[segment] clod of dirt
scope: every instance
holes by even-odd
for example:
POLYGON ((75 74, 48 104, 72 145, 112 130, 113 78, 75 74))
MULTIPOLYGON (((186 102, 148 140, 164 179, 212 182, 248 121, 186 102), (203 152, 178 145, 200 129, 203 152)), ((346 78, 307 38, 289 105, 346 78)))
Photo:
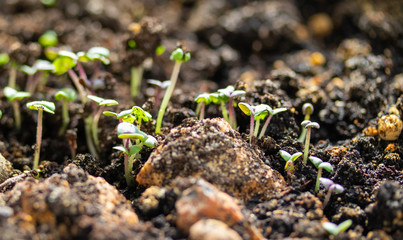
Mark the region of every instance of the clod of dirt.
MULTIPOLYGON (((22 236, 27 235, 33 238, 45 237, 51 239, 96 239, 127 239, 140 232, 135 239, 144 239, 157 238, 159 234, 151 233, 151 227, 143 224, 138 224, 138 218, 125 198, 112 186, 107 183, 104 179, 88 175, 85 171, 72 164, 64 168, 63 174, 55 174, 46 179, 28 178, 16 184, 12 190, 0 195, 4 200, 7 206, 13 209, 15 213, 5 219, 6 223, 1 226, 7 226, 19 223, 18 232, 21 232, 22 236)), ((1 228, 2 233, 7 235, 8 227, 1 228)))
POLYGON ((0 154, 0 183, 2 183, 11 176, 12 172, 13 172, 13 168, 10 162, 5 159, 1 153, 0 154))
POLYGON ((213 240, 240 240, 242 239, 237 232, 228 227, 226 224, 220 221, 212 219, 202 219, 197 222, 190 227, 189 239, 194 240, 202 240, 206 239, 213 240))
POLYGON ((378 128, 379 136, 384 140, 386 140, 393 141, 398 139, 402 130, 403 126, 402 120, 396 115, 392 114, 390 115, 385 115, 381 117, 378 121, 378 128))
POLYGON ((375 203, 369 205, 366 209, 368 220, 368 224, 371 229, 379 229, 383 230, 392 235, 393 239, 401 239, 403 236, 403 189, 398 182, 384 182, 379 188, 375 203))
POLYGON ((178 176, 185 177, 191 176, 202 178, 213 184, 223 191, 243 200, 248 200, 259 197, 267 199, 274 194, 283 190, 286 184, 283 177, 276 171, 263 163, 263 152, 243 141, 239 133, 233 130, 227 122, 221 118, 214 119, 207 119, 193 123, 189 122, 170 131, 165 140, 151 155, 137 176, 137 180, 141 185, 148 186, 154 185, 161 186, 169 184, 178 176))

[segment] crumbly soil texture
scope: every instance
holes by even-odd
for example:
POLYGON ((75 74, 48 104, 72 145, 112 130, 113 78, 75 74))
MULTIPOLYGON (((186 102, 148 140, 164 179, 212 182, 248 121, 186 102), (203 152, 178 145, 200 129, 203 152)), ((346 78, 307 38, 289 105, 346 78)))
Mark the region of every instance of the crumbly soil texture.
POLYGON ((0 219, 1 239, 326 239, 403 239, 403 138, 401 134, 403 109, 403 2, 399 0, 349 0, 345 1, 295 0, 269 0, 265 1, 227 0, 68 0, 45 1, 33 0, 0 1, 0 53, 7 53, 11 61, 0 67, 0 219), (106 99, 115 99, 120 105, 104 107, 117 113, 137 105, 148 111, 154 118, 142 124, 140 129, 158 140, 156 148, 143 147, 134 162, 131 174, 134 183, 128 186, 124 173, 124 154, 112 148, 123 144, 116 131, 119 120, 101 114, 98 129, 99 143, 95 156, 87 146, 85 122, 99 107, 91 103, 83 104, 79 99, 68 104, 70 120, 65 134, 58 134, 62 123, 62 102, 55 100, 54 93, 63 88, 76 88, 68 74, 49 74, 46 83, 36 75, 29 76, 20 70, 23 65, 32 66, 37 59, 47 59, 51 51, 67 50, 75 52, 84 51, 99 45, 110 50, 110 64, 87 62, 81 64, 88 80, 80 78, 80 84, 87 92, 106 99), (244 102, 251 105, 266 104, 274 109, 284 107, 286 111, 273 116, 263 137, 250 139, 250 118, 235 106, 237 128, 231 127, 223 117, 220 104, 206 104, 204 121, 197 118, 195 97, 204 92, 212 93, 229 85, 246 93, 233 99, 235 103, 244 102), (317 156, 334 167, 331 172, 323 171, 322 176, 344 187, 344 191, 331 194, 321 185, 318 192, 314 191, 318 171, 310 161, 304 164, 301 157, 294 162, 294 171, 287 171, 279 150, 291 153, 304 152, 305 141, 297 141, 303 129, 300 123, 306 118, 302 109, 304 103, 311 103, 314 109, 309 120, 319 123, 320 129, 311 128, 309 156, 317 156), (177 46, 185 46, 191 54, 191 60, 182 64, 178 81, 164 117, 161 133, 155 134, 156 119, 163 92, 146 79, 168 80, 175 62, 169 60, 170 54, 177 46), (35 149, 37 113, 25 107, 26 102, 45 99, 56 104, 55 114, 44 113, 42 142, 39 169, 32 169, 35 149), (27 90, 33 81, 39 81, 30 96, 19 101, 22 129, 16 130, 13 105, 2 92, 14 73, 17 90, 27 90), (48 29, 57 33, 58 43, 53 47, 43 47, 37 41, 48 29), (332 235, 322 225, 327 222, 338 224, 349 219, 353 222, 347 230, 332 235), (143 71, 137 95, 131 95, 130 87, 131 75, 143 71), (155 54, 160 45, 166 49, 162 54, 155 54))

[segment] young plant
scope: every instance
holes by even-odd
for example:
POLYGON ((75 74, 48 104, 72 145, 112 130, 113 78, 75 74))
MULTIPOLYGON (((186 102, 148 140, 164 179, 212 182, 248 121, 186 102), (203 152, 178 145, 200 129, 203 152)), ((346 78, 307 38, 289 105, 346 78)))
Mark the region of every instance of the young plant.
MULTIPOLYGON (((264 106, 266 107, 268 114, 269 112, 269 117, 267 118, 259 135, 259 139, 261 139, 264 135, 271 120, 273 116, 277 114, 282 112, 287 111, 287 108, 280 108, 272 109, 270 106, 266 105, 264 106)), ((263 120, 265 117, 266 116, 263 116, 263 120)))
POLYGON ((228 100, 223 94, 216 92, 215 93, 211 93, 209 97, 214 104, 220 104, 221 106, 222 114, 224 119, 229 123, 229 119, 226 107, 225 106, 226 100, 228 100))
POLYGON ((24 65, 20 67, 20 71, 21 71, 28 75, 28 78, 25 90, 30 93, 33 94, 39 84, 44 85, 46 84, 47 79, 49 75, 49 71, 52 71, 54 68, 53 64, 46 60, 40 60, 40 59, 35 61, 34 65, 32 67, 25 65, 24 65))
POLYGON ((147 122, 152 119, 152 115, 140 107, 136 106, 135 106, 130 109, 121 111, 120 113, 117 113, 109 111, 105 111, 102 113, 106 116, 114 117, 120 121, 118 122, 124 122, 133 123, 137 120, 137 128, 141 130, 141 126, 142 122, 147 122))
POLYGON ((117 146, 113 148, 120 151, 124 152, 124 161, 125 177, 127 185, 130 186, 133 184, 134 179, 132 173, 134 160, 141 157, 139 153, 143 146, 154 147, 156 146, 157 140, 150 135, 148 135, 140 130, 134 125, 132 123, 124 122, 120 122, 117 128, 118 139, 119 138, 123 140, 123 146, 117 146), (135 140, 135 143, 131 142, 135 140))
POLYGON ((30 96, 30 93, 21 91, 18 91, 13 88, 9 87, 5 87, 3 91, 5 96, 11 103, 13 108, 14 116, 14 124, 18 132, 21 128, 21 116, 20 111, 19 100, 30 96))
POLYGON ((337 194, 340 193, 342 193, 344 191, 344 187, 342 185, 334 183, 333 181, 327 178, 320 177, 322 178, 318 179, 320 180, 320 182, 328 191, 323 204, 323 209, 325 208, 330 199, 331 195, 333 192, 337 194))
POLYGON ((69 113, 68 108, 68 103, 72 101, 75 101, 77 97, 76 93, 73 89, 69 88, 64 88, 60 90, 55 94, 55 99, 62 102, 62 125, 59 131, 59 136, 65 135, 64 134, 70 121, 69 113))
POLYGON ((302 152, 297 152, 291 155, 291 154, 284 150, 280 150, 279 153, 282 158, 286 161, 285 169, 287 173, 291 175, 294 172, 295 168, 294 163, 296 159, 302 155, 302 152))
POLYGON ((320 125, 316 122, 312 122, 309 120, 304 120, 301 124, 306 130, 307 128, 307 133, 305 141, 304 155, 303 160, 303 162, 306 166, 307 162, 309 149, 311 133, 311 129, 314 128, 319 129, 320 127, 320 125))
MULTIPOLYGON (((305 115, 304 120, 310 120, 310 115, 313 113, 314 109, 313 105, 310 103, 305 103, 302 108, 302 111, 304 115, 305 115)), ((298 139, 298 141, 302 143, 306 139, 307 129, 305 128, 303 128, 300 137, 298 139)))
POLYGON ((49 30, 47 31, 39 37, 38 42, 41 46, 46 48, 47 47, 53 47, 57 45, 58 43, 58 37, 55 31, 51 30, 49 30))
POLYGON ((135 118, 137 121, 137 126, 140 130, 141 128, 142 121, 147 122, 152 119, 152 115, 140 107, 138 106, 133 106, 132 109, 132 113, 133 113, 135 118))
POLYGON ((94 143, 95 146, 98 150, 98 152, 100 148, 99 144, 98 131, 98 125, 100 117, 105 107, 105 106, 109 106, 118 105, 118 103, 116 100, 110 99, 106 99, 93 95, 88 95, 88 98, 92 100, 97 103, 100 107, 99 108, 96 112, 93 118, 91 126, 91 130, 92 136, 94 143))
POLYGON ((352 224, 353 223, 351 219, 349 219, 344 221, 338 225, 334 223, 330 222, 326 222, 322 224, 323 228, 330 234, 334 236, 336 236, 341 233, 347 230, 352 224))
POLYGON ((318 170, 318 172, 315 187, 315 192, 319 192, 320 182, 319 178, 320 179, 322 175, 322 169, 324 169, 329 172, 331 172, 333 171, 333 167, 330 163, 326 162, 324 162, 319 158, 314 156, 310 156, 309 158, 310 160, 318 170))
POLYGON ((232 128, 235 129, 237 128, 236 116, 235 112, 234 105, 236 106, 236 103, 234 102, 234 98, 245 94, 245 91, 241 90, 235 90, 235 88, 234 87, 230 85, 223 89, 219 89, 218 92, 222 94, 222 95, 219 96, 224 100, 228 101, 229 117, 229 122, 232 128))
POLYGON ((257 134, 259 129, 260 121, 263 115, 264 116, 268 113, 265 113, 267 108, 265 107, 268 106, 263 104, 255 106, 251 106, 246 103, 242 102, 238 104, 239 108, 247 115, 250 116, 250 132, 249 143, 253 142, 252 141, 252 136, 253 136, 257 137, 257 134), (255 129, 254 124, 256 120, 256 127, 255 129))
POLYGON ((163 117, 169 101, 172 94, 177 81, 180 70, 181 65, 182 63, 190 60, 190 53, 185 51, 182 47, 178 47, 177 49, 173 51, 170 57, 171 60, 175 61, 175 63, 173 71, 170 79, 171 83, 166 91, 161 105, 158 114, 156 126, 155 133, 160 134, 163 117))
POLYGON ((33 169, 37 169, 38 167, 40 155, 41 142, 42 138, 42 127, 43 115, 43 111, 53 114, 55 113, 55 105, 53 102, 43 101, 34 101, 26 104, 27 108, 31 110, 34 110, 38 111, 37 126, 37 132, 36 139, 35 152, 33 165, 33 169))
POLYGON ((196 115, 198 115, 200 120, 204 119, 205 113, 205 106, 209 104, 211 102, 210 97, 211 96, 207 93, 203 93, 201 94, 195 98, 195 100, 198 104, 196 108, 196 115))
POLYGON ((148 79, 147 82, 148 83, 152 85, 156 86, 156 91, 154 97, 155 97, 155 101, 154 106, 158 108, 160 105, 161 100, 163 91, 165 91, 169 86, 171 82, 169 80, 163 81, 161 81, 153 79, 148 79))

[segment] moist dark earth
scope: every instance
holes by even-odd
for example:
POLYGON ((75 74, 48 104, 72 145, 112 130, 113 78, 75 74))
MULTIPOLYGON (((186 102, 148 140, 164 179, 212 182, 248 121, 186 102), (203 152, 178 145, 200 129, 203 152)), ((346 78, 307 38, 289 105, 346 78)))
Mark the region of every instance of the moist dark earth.
MULTIPOLYGON (((0 191, 0 239, 403 239, 403 139, 401 135, 403 107, 403 1, 351 0, 346 1, 294 0, 249 1, 245 0, 148 0, 141 1, 119 0, 57 0, 54 5, 46 6, 38 0, 5 0, 0 2, 0 53, 7 53, 11 61, 19 65, 32 66, 36 59, 46 59, 45 49, 38 44, 39 37, 48 30, 55 30, 59 39, 55 50, 85 51, 97 45, 110 49, 110 64, 97 67, 91 64, 83 64, 87 75, 102 83, 102 88, 90 89, 98 96, 119 101, 119 105, 107 108, 111 111, 119 112, 137 105, 150 112, 154 119, 143 124, 140 129, 158 139, 157 149, 143 147, 131 173, 136 181, 129 187, 124 178, 124 156, 112 147, 122 144, 116 133, 118 120, 101 115, 98 130, 100 142, 98 156, 91 155, 85 139, 84 116, 92 115, 93 104, 82 105, 78 100, 69 104, 70 121, 66 135, 57 135, 61 124, 61 104, 53 96, 60 89, 74 86, 68 74, 50 75, 46 84, 39 86, 33 94, 20 102, 22 130, 15 130, 12 105, 1 90, 0 95, 0 191), (249 138, 250 117, 235 107, 238 128, 234 129, 222 118, 220 106, 212 103, 206 106, 205 120, 197 120, 195 97, 204 92, 212 93, 230 85, 246 94, 236 98, 235 102, 245 102, 251 105, 267 104, 273 108, 286 107, 287 111, 274 115, 263 138, 249 138), (342 193, 332 194, 326 206, 327 190, 322 186, 318 192, 314 192, 317 170, 309 160, 306 165, 298 158, 293 173, 288 172, 279 151, 284 150, 292 154, 304 150, 304 143, 298 142, 304 118, 302 107, 304 103, 311 103, 315 109, 309 119, 320 124, 320 129, 312 129, 309 154, 333 165, 333 172, 324 171, 322 175, 345 187, 342 193), (174 62, 169 60, 170 54, 179 44, 184 44, 191 54, 191 60, 182 64, 178 82, 165 114, 161 134, 154 134, 159 105, 156 87, 147 83, 147 79, 165 80, 170 78, 174 62), (33 168, 37 113, 27 109, 24 104, 35 99, 56 102, 55 115, 45 113, 39 170, 33 168), (131 68, 145 65, 139 95, 132 99, 130 92, 131 68), (350 218, 353 224, 345 231, 333 236, 322 225, 329 221, 338 224, 350 218), (155 49, 161 45, 167 50, 161 55, 155 55, 155 49), (134 41, 137 47, 128 47, 134 41)), ((12 67, 10 63, 0 66, 0 90, 7 86, 12 67)), ((28 81, 27 74, 17 71, 16 87, 23 91, 28 81)))

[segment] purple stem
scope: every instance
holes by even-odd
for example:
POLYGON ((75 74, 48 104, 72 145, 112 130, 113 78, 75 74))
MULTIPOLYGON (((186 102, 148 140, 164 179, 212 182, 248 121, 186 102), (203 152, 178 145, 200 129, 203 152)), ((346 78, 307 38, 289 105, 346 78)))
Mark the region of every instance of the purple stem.
POLYGON ((273 116, 274 115, 269 115, 269 116, 266 121, 259 135, 259 139, 263 137, 271 120, 273 116))
POLYGON ((250 136, 249 143, 253 142, 252 141, 253 134, 254 130, 253 132, 254 126, 254 116, 251 112, 250 125, 250 136))

